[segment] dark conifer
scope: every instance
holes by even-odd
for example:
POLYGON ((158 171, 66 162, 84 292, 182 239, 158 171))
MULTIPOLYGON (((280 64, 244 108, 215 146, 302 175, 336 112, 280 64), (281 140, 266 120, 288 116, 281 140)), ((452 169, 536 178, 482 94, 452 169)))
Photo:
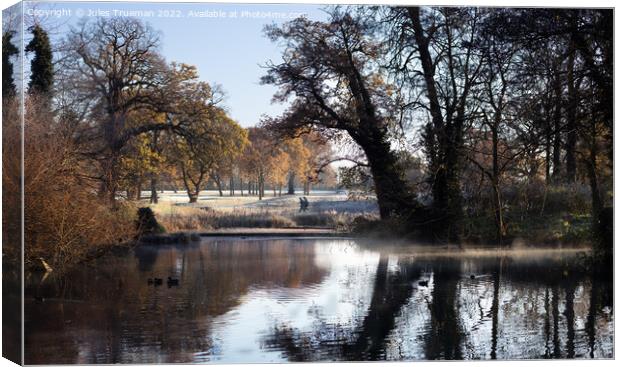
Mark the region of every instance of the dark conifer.
POLYGON ((46 95, 51 92, 53 85, 53 59, 51 47, 48 35, 46 31, 37 24, 30 29, 33 37, 26 47, 26 52, 33 52, 34 56, 31 62, 31 76, 29 84, 29 93, 45 94, 46 95))
POLYGON ((15 96, 16 92, 16 88, 13 77, 13 62, 10 60, 11 56, 18 54, 19 51, 16 46, 12 43, 12 38, 15 32, 9 31, 3 33, 2 40, 2 95, 3 99, 10 97, 15 96))

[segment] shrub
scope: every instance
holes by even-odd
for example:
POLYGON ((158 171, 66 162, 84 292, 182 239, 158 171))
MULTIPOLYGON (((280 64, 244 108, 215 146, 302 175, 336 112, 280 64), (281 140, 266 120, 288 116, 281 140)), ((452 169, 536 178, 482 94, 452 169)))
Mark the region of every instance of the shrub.
POLYGON ((264 211, 237 210, 230 212, 216 211, 211 209, 188 206, 174 205, 168 208, 161 206, 155 206, 156 214, 159 220, 169 232, 185 231, 208 230, 214 228, 234 228, 238 227, 251 228, 281 228, 292 227, 296 225, 294 221, 284 216, 277 214, 264 211))
POLYGON ((231 214, 223 213, 218 213, 214 215, 215 228, 233 228, 237 227, 258 228, 283 228, 296 226, 294 221, 283 216, 266 212, 251 213, 243 212, 236 212, 231 214))
MULTIPOLYGON (((26 113, 24 120, 26 138, 24 144, 24 251, 26 267, 31 266, 40 256, 54 268, 59 268, 81 261, 98 249, 129 241, 134 235, 135 208, 119 203, 107 203, 96 196, 98 182, 85 178, 90 176, 89 168, 81 161, 80 150, 73 139, 70 129, 59 120, 48 117, 52 114, 34 98, 30 97, 26 102, 26 113)), ((5 169, 3 176, 4 195, 8 196, 3 202, 5 212, 19 212, 19 201, 15 199, 20 197, 20 154, 3 154, 3 162, 5 169)), ((10 128, 3 131, 3 146, 20 146, 20 139, 19 129, 10 128)), ((19 120, 6 121, 5 126, 19 126, 19 120)))
POLYGON ((164 227, 160 225, 157 221, 153 212, 151 208, 147 207, 143 207, 138 209, 138 218, 136 221, 136 228, 137 232, 141 235, 146 234, 151 234, 164 233, 165 231, 164 227))
POLYGON ((555 213, 564 212, 577 213, 581 214, 590 212, 591 202, 591 196, 588 188, 581 185, 571 185, 569 186, 553 186, 549 188, 546 197, 541 198, 545 204, 544 211, 547 213, 555 213))

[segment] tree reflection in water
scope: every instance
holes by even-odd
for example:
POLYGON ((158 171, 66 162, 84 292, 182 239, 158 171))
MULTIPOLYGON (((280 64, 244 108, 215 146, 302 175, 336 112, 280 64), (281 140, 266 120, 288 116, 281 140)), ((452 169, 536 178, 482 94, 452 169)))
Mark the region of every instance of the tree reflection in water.
POLYGON ((277 241, 215 241, 203 246, 168 246, 157 249, 150 247, 138 248, 133 257, 108 258, 95 266, 77 269, 63 277, 51 277, 42 283, 33 278, 26 290, 26 333, 27 363, 117 363, 140 362, 192 362, 195 352, 212 350, 211 321, 239 304, 241 298, 251 287, 260 286, 303 287, 320 282, 326 272, 314 265, 314 248, 303 243, 277 241), (163 278, 171 276, 180 278, 181 287, 176 288, 156 287, 147 284, 147 279, 155 276, 163 278), (35 302, 34 295, 46 299, 43 303, 35 302))
POLYGON ((314 324, 316 330, 302 331, 280 324, 275 327, 266 344, 270 348, 285 350, 290 361, 345 360, 406 360, 457 359, 558 358, 611 357, 613 340, 613 318, 611 312, 611 303, 596 298, 596 285, 605 284, 609 290, 612 281, 592 277, 561 258, 526 259, 498 258, 477 259, 464 271, 466 260, 456 257, 422 258, 412 261, 400 260, 396 270, 388 274, 386 256, 382 255, 378 265, 372 291, 372 302, 364 318, 347 338, 334 338, 333 326, 326 322, 314 324), (486 298, 490 298, 488 309, 480 309, 480 318, 474 327, 468 329, 464 318, 474 308, 481 308, 486 298), (429 297, 415 296, 424 290, 416 284, 425 272, 431 277, 429 297), (576 341, 577 336, 588 337, 588 348, 580 348, 576 341), (488 335, 479 336, 484 329, 479 323, 488 324, 488 335), (608 307, 607 316, 599 318, 595 314, 608 307), (576 289, 581 289, 579 302, 576 302, 576 289), (576 324, 586 324, 586 329, 577 329, 576 324), (599 344, 599 351, 594 352, 595 339, 599 344), (482 288, 481 292, 474 292, 475 287, 482 288), (549 349, 549 339, 554 346, 549 349), (488 344, 482 338, 491 339, 488 344), (583 306, 588 303, 587 313, 583 306))
POLYGON ((238 361, 248 362, 267 361, 470 359, 559 358, 613 357, 613 322, 611 281, 578 270, 569 257, 560 255, 526 257, 406 256, 375 250, 365 250, 348 240, 292 239, 239 240, 206 239, 200 244, 189 246, 139 247, 131 255, 107 257, 96 264, 79 268, 63 277, 53 275, 44 281, 35 277, 29 278, 26 293, 26 363, 118 363, 238 361), (180 278, 180 286, 171 288, 148 285, 146 279, 154 276, 180 278))

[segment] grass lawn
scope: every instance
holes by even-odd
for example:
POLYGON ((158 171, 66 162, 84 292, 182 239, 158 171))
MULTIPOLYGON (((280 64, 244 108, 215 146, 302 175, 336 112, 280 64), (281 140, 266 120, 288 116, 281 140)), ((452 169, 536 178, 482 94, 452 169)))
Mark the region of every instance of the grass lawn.
MULTIPOLYGON (((159 203, 149 205, 155 213, 157 218, 169 232, 182 231, 194 231, 225 228, 292 228, 296 227, 313 228, 327 228, 346 231, 353 218, 362 215, 378 218, 378 207, 374 199, 356 201, 348 199, 347 194, 338 194, 332 191, 316 191, 306 196, 309 202, 309 208, 302 213, 299 209, 299 198, 305 195, 300 194, 275 197, 268 195, 261 200, 256 196, 219 196, 218 191, 203 191, 199 196, 198 202, 190 204, 186 193, 182 191, 175 193, 171 191, 159 193, 159 203)), ((148 199, 143 199, 144 204, 148 204, 148 199)), ((149 193, 143 192, 145 198, 149 193)))

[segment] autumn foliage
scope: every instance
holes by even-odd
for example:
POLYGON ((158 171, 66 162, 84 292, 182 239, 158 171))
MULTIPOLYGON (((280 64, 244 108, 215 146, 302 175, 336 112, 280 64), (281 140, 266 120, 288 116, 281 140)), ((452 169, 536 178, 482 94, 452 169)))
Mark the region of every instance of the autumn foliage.
MULTIPOLYGON (((44 104, 40 104, 35 96, 26 99, 23 130, 25 134, 23 167, 24 237, 25 262, 27 267, 33 265, 35 259, 42 258, 54 268, 77 262, 95 254, 99 249, 128 241, 133 235, 133 211, 126 206, 119 204, 113 207, 99 200, 92 200, 97 190, 92 180, 87 179, 92 169, 79 158, 80 147, 75 144, 65 119, 49 119, 50 115, 44 104)), ((21 198, 20 154, 16 154, 21 146, 20 126, 22 120, 16 105, 14 112, 5 116, 3 127, 3 146, 7 148, 3 153, 3 206, 5 213, 19 213, 21 198)), ((19 241, 19 228, 11 225, 4 240, 19 241)))

